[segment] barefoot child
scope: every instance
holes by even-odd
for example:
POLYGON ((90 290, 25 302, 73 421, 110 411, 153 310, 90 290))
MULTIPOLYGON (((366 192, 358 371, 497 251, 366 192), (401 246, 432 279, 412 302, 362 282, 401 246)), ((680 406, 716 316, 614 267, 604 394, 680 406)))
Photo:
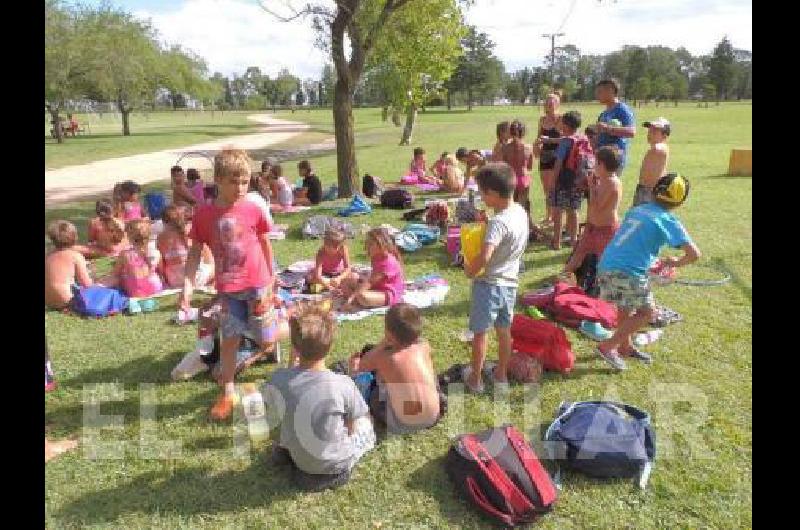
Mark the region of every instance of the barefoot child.
POLYGON ((596 153, 596 162, 594 176, 594 181, 590 183, 589 191, 590 195, 588 205, 587 224, 574 252, 564 268, 564 272, 575 273, 587 255, 594 254, 600 258, 619 227, 619 219, 618 210, 622 189, 622 185, 616 173, 621 164, 621 152, 614 146, 605 146, 596 153))
POLYGON ((306 304, 299 307, 295 315, 290 319, 291 343, 300 356, 299 366, 276 370, 263 389, 264 399, 271 409, 282 411, 279 440, 275 445, 275 454, 290 462, 305 474, 325 477, 311 477, 323 482, 333 481, 337 486, 346 483, 353 467, 375 444, 375 435, 367 405, 352 379, 346 375, 336 374, 326 368, 325 359, 333 342, 336 324, 333 315, 314 304, 306 304))
POLYGON ((371 398, 371 412, 375 420, 386 425, 390 433, 407 434, 432 427, 440 418, 440 398, 437 386, 437 379, 430 353, 430 346, 427 341, 420 339, 422 328, 422 318, 419 310, 410 304, 400 303, 391 307, 385 316, 385 337, 379 344, 365 354, 357 353, 350 358, 350 374, 375 371, 378 385, 376 400, 371 398))
POLYGON ((510 121, 504 121, 497 124, 496 131, 497 142, 494 146, 492 153, 491 160, 496 162, 503 161, 503 146, 508 143, 511 138, 510 129, 510 121))
POLYGON ((307 280, 312 284, 320 284, 327 289, 337 289, 343 280, 349 276, 351 268, 350 258, 345 236, 340 230, 328 229, 324 234, 322 246, 316 254, 315 267, 307 280))
POLYGON ((528 219, 527 223, 531 236, 535 233, 530 211, 529 187, 531 182, 530 171, 532 167, 532 147, 525 144, 522 140, 526 133, 525 125, 518 120, 514 120, 509 126, 510 139, 502 148, 502 160, 508 164, 515 173, 516 181, 513 200, 525 209, 528 219))
POLYGON ((161 259, 160 254, 157 250, 149 247, 151 228, 149 220, 143 219, 138 219, 127 223, 126 232, 130 246, 121 252, 115 263, 112 283, 118 286, 130 297, 142 298, 151 296, 163 290, 163 284, 157 270, 161 259))
POLYGON ((141 192, 141 186, 133 181, 124 181, 115 188, 115 217, 121 218, 126 223, 130 221, 144 218, 143 210, 139 200, 139 195, 141 192))
MULTIPOLYGON (((186 265, 190 244, 185 209, 181 206, 171 204, 165 208, 163 215, 164 229, 157 239, 157 247, 161 257, 161 261, 159 265, 159 271, 163 277, 166 288, 182 288, 184 284, 186 265)), ((209 248, 204 246, 202 254, 202 260, 198 267, 195 282, 196 286, 206 286, 213 280, 214 272, 213 257, 209 248)))
POLYGON ((250 325, 252 315, 268 312, 273 305, 272 287, 274 274, 272 249, 268 235, 270 227, 262 211, 254 204, 245 199, 250 179, 250 158, 244 150, 225 149, 214 159, 214 179, 219 191, 214 203, 200 206, 196 209, 190 233, 191 245, 187 261, 183 290, 179 299, 179 308, 188 311, 195 278, 200 261, 203 245, 209 246, 214 256, 216 288, 226 309, 221 318, 221 383, 223 391, 211 409, 210 414, 212 420, 224 420, 230 417, 236 398, 234 386, 235 356, 243 333, 250 325))
POLYGON ((73 296, 73 286, 87 287, 93 284, 84 256, 74 248, 78 236, 77 230, 73 224, 67 221, 54 221, 48 227, 47 233, 55 249, 45 257, 45 306, 52 309, 62 309, 68 306, 73 296))
POLYGON ((293 205, 294 197, 290 184, 282 174, 282 166, 278 164, 270 166, 269 179, 269 184, 271 195, 271 203, 275 203, 285 208, 293 205))
POLYGON ((700 252, 681 223, 672 212, 686 200, 690 188, 689 182, 678 174, 672 173, 660 178, 654 189, 654 201, 629 209, 622 224, 607 247, 598 265, 597 283, 600 290, 600 297, 616 305, 619 313, 618 327, 612 337, 598 344, 597 353, 617 370, 624 370, 626 366, 622 356, 630 356, 649 364, 652 360, 651 355, 637 350, 631 342, 632 335, 649 322, 653 314, 654 300, 647 273, 664 245, 683 250, 684 255, 679 258, 673 257, 661 259, 669 267, 681 267, 692 263, 700 257, 700 252))
POLYGON ((195 201, 195 204, 201 204, 205 202, 205 194, 204 189, 205 185, 197 169, 195 168, 189 168, 186 172, 187 186, 195 201))
POLYGON ((654 121, 643 123, 644 127, 648 128, 647 140, 650 146, 643 159, 640 171, 639 181, 636 188, 633 203, 633 207, 653 200, 653 189, 660 178, 666 173, 669 157, 669 147, 667 143, 671 130, 671 125, 665 118, 661 117, 654 121))
POLYGON ((192 191, 189 186, 189 183, 182 167, 176 165, 171 168, 170 173, 173 204, 190 207, 194 206, 197 201, 192 191))
POLYGON ((554 167, 556 178, 555 186, 550 196, 550 204, 553 209, 554 230, 551 248, 558 251, 561 246, 563 214, 565 211, 567 222, 567 231, 571 247, 577 242, 578 222, 578 213, 583 197, 583 191, 577 186, 575 169, 566 167, 566 163, 574 146, 581 123, 581 114, 576 111, 569 111, 562 116, 561 122, 562 137, 556 150, 555 155, 556 159, 554 167))
POLYGON ((434 177, 441 179, 445 178, 447 161, 449 154, 448 152, 443 152, 438 160, 434 164, 432 170, 434 177))
POLYGON ((97 201, 95 210, 97 216, 90 221, 88 227, 88 245, 80 248, 81 253, 89 259, 99 257, 116 257, 122 249, 128 245, 125 240, 124 223, 113 216, 113 206, 110 201, 103 199, 97 201))
POLYGON ((486 354, 489 327, 494 326, 497 335, 499 361, 495 369, 494 378, 495 383, 507 383, 506 367, 511 354, 511 340, 510 329, 516 298, 520 262, 528 241, 528 220, 526 211, 513 201, 514 188, 516 179, 513 170, 506 163, 491 163, 482 168, 476 176, 483 202, 495 211, 495 216, 489 220, 481 252, 476 259, 465 264, 464 269, 468 278, 473 278, 469 319, 469 328, 474 334, 472 345, 472 361, 463 374, 464 382, 470 391, 479 393, 483 391, 481 376, 486 354))
POLYGON ((443 190, 451 193, 455 193, 459 194, 463 193, 465 186, 465 180, 464 175, 461 169, 458 165, 457 161, 453 155, 448 155, 446 161, 444 177, 441 180, 441 185, 443 190))
POLYGON ((366 279, 358 281, 355 286, 351 285, 345 286, 346 301, 342 309, 347 312, 356 308, 369 308, 394 305, 402 300, 405 287, 405 281, 400 254, 392 238, 384 228, 375 228, 368 232, 365 241, 366 251, 370 258, 372 270, 370 276, 366 279))

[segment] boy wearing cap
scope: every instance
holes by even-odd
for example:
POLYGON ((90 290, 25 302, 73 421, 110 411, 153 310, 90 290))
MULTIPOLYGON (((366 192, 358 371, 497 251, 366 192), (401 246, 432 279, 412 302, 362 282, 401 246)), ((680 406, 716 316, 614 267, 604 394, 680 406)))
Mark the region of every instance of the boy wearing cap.
POLYGON ((639 180, 634 194, 633 207, 653 200, 653 189, 661 177, 665 175, 669 157, 669 148, 667 141, 671 131, 671 125, 667 119, 660 116, 657 120, 645 122, 642 125, 648 129, 647 140, 650 146, 644 157, 641 167, 639 180))
POLYGON ((681 223, 671 211, 679 206, 686 200, 690 187, 688 180, 674 172, 658 179, 653 191, 653 201, 633 208, 628 211, 620 227, 606 248, 598 265, 597 283, 600 291, 600 297, 616 305, 618 310, 618 326, 612 337, 598 344, 597 353, 618 371, 627 368, 621 356, 630 356, 649 364, 653 361, 650 355, 637 350, 631 342, 632 335, 649 322, 653 314, 654 302, 648 279, 648 272, 664 244, 683 250, 683 257, 669 257, 662 260, 666 266, 681 267, 694 262, 700 257, 700 252, 681 223))

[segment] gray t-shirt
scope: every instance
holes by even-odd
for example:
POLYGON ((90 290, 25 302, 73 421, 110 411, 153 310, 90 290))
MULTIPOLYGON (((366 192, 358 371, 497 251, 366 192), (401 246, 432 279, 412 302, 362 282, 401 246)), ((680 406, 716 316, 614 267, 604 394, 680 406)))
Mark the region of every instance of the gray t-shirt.
POLYGON ((496 246, 495 250, 486 265, 484 274, 475 279, 494 285, 509 287, 517 287, 520 261, 526 248, 529 235, 527 212, 517 203, 512 203, 509 207, 501 211, 488 221, 484 242, 496 246))
POLYGON ((297 368, 275 370, 269 383, 265 384, 262 392, 269 411, 270 421, 281 421, 280 446, 288 450, 298 468, 310 474, 337 474, 350 469, 357 458, 356 451, 344 421, 368 415, 369 410, 358 389, 350 377, 327 371, 314 371, 297 368))

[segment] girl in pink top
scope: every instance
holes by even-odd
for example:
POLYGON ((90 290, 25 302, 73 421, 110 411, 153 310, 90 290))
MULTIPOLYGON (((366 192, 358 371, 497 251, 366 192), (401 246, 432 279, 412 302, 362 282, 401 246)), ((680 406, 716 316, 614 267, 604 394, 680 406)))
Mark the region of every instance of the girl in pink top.
POLYGON ((310 283, 320 284, 329 289, 336 289, 349 274, 351 267, 348 248, 345 242, 345 236, 341 231, 334 229, 329 229, 324 233, 323 245, 317 253, 316 258, 316 265, 308 279, 310 283))
POLYGON ((126 181, 116 185, 113 192, 114 196, 115 216, 121 218, 125 223, 135 220, 145 218, 141 204, 139 202, 139 195, 141 192, 141 186, 132 181, 126 181))
POLYGON ((434 176, 428 176, 427 171, 427 163, 425 157, 425 149, 418 147, 413 150, 413 158, 410 164, 409 171, 409 175, 416 177, 418 184, 427 184, 440 185, 440 180, 434 176))
POLYGON ((186 175, 188 188, 195 200, 197 205, 205 203, 204 183, 200 176, 199 172, 194 168, 189 168, 186 173, 186 175))
POLYGON ((158 251, 154 249, 147 250, 150 237, 150 222, 145 219, 130 221, 126 226, 126 232, 131 246, 120 253, 115 265, 114 272, 118 284, 128 296, 138 298, 151 296, 163 290, 162 282, 157 272, 157 268, 160 258, 158 251))
POLYGON ((400 254, 392 238, 386 230, 382 228, 371 229, 367 234, 365 243, 367 252, 371 260, 372 271, 370 277, 360 282, 347 297, 343 310, 348 311, 354 309, 356 305, 364 308, 390 306, 401 301, 404 293, 405 281, 400 254))
MULTIPOLYGON (((164 279, 167 288, 182 288, 184 283, 186 263, 190 244, 186 219, 186 207, 173 204, 166 207, 163 214, 164 229, 157 239, 157 247, 161 257, 159 271, 164 279)), ((199 265, 195 280, 195 285, 205 286, 213 279, 214 271, 213 258, 208 247, 204 247, 202 254, 202 260, 199 265)))

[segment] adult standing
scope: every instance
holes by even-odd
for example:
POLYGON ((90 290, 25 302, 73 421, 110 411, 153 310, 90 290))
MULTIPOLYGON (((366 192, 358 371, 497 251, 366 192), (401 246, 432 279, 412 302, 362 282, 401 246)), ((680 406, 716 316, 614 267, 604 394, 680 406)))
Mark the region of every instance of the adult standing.
POLYGON ((560 136, 559 123, 561 119, 560 109, 560 96, 556 93, 552 93, 547 96, 544 105, 544 115, 540 117, 538 127, 538 134, 535 144, 535 153, 539 158, 539 167, 540 177, 543 189, 543 196, 546 214, 541 224, 552 223, 553 213, 549 198, 555 187, 554 165, 556 160, 555 151, 558 145, 560 136))
POLYGON ((610 78, 599 81, 596 86, 596 99, 606 107, 600 114, 596 128, 598 134, 597 149, 607 145, 617 146, 622 152, 622 161, 618 172, 620 176, 627 162, 628 149, 630 138, 634 137, 636 132, 634 113, 628 105, 619 100, 620 84, 614 79, 610 78))

